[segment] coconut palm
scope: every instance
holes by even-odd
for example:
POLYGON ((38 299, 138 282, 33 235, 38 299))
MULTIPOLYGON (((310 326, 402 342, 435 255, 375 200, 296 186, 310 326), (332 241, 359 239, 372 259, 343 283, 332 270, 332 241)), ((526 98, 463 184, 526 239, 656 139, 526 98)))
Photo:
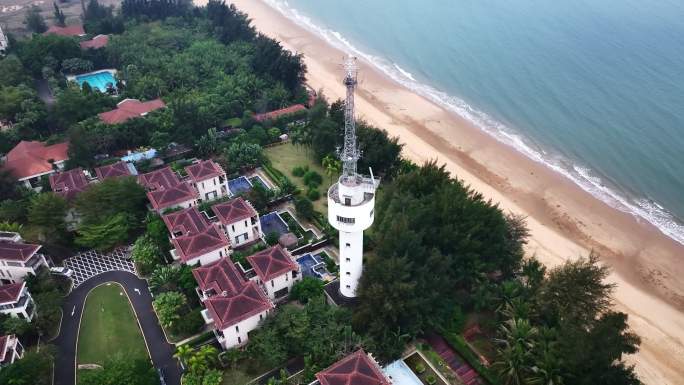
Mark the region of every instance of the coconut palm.
POLYGON ((168 290, 176 288, 176 283, 178 276, 179 270, 172 266, 161 266, 154 270, 149 280, 149 284, 152 289, 164 289, 168 290))
POLYGON ((174 357, 180 360, 184 364, 188 362, 188 361, 192 356, 194 352, 194 350, 189 345, 185 344, 177 347, 174 357))
POLYGON ((533 373, 533 361, 532 350, 535 344, 535 339, 538 334, 538 330, 525 319, 512 318, 505 322, 500 328, 501 338, 496 340, 502 347, 498 349, 498 357, 494 365, 506 385, 522 385, 527 383, 526 379, 533 373))
POLYGON ((339 174, 341 170, 341 161, 335 158, 330 154, 322 159, 322 164, 326 171, 326 174, 330 177, 330 181, 332 184, 333 177, 339 174))

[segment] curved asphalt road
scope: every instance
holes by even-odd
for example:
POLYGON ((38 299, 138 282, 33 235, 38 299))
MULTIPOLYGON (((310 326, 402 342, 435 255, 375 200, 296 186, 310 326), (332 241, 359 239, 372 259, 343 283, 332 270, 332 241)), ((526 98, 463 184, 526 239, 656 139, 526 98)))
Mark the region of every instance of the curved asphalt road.
POLYGON ((181 372, 176 360, 173 356, 175 350, 173 346, 167 342, 152 307, 152 299, 146 281, 138 278, 134 274, 122 271, 110 271, 95 276, 84 282, 67 296, 63 308, 63 318, 59 336, 51 342, 57 346, 58 352, 56 359, 54 385, 75 385, 75 361, 77 338, 80 319, 86 297, 90 290, 99 285, 109 282, 115 282, 121 284, 125 289, 130 299, 137 316, 155 367, 162 370, 167 385, 180 385, 181 372), (134 290, 139 289, 140 295, 134 290))

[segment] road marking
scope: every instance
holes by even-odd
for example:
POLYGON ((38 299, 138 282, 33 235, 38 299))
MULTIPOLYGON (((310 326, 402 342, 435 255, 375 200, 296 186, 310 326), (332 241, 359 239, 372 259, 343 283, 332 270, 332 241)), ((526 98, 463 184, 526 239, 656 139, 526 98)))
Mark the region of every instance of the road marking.
POLYGON ((141 293, 139 289, 138 288, 134 288, 134 291, 139 295, 141 295, 141 293))
POLYGON ((76 307, 74 304, 71 314, 72 318, 73 317, 75 313, 75 309, 76 307))

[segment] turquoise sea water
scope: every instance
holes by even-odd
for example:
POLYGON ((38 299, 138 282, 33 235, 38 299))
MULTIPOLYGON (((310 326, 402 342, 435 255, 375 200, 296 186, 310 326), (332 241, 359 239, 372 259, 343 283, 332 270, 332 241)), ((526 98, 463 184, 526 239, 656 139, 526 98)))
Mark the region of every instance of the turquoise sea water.
POLYGON ((473 121, 499 139, 515 147, 530 157, 562 173, 586 190, 615 207, 655 224, 666 234, 684 243, 684 35, 684 3, 680 0, 578 0, 556 1, 525 0, 266 0, 287 16, 336 45, 368 60, 396 80, 473 121))

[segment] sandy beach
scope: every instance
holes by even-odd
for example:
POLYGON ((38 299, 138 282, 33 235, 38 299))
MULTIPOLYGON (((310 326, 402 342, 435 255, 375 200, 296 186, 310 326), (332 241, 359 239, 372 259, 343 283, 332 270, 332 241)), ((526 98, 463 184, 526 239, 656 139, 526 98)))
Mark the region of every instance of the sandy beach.
MULTIPOLYGON (((532 235, 526 250, 548 266, 555 266, 566 260, 587 254, 593 249, 601 255, 603 262, 612 268, 611 281, 617 284, 615 295, 615 308, 629 314, 631 328, 642 337, 641 351, 627 360, 637 365, 637 372, 646 384, 684 384, 684 278, 684 265, 680 260, 684 255, 684 246, 667 237, 652 225, 610 207, 584 191, 562 176, 499 142, 467 121, 396 83, 367 63, 360 61, 359 86, 357 105, 359 117, 399 137, 404 146, 404 156, 418 163, 433 159, 444 164, 453 174, 500 205, 504 210, 525 215, 532 235)), ((247 13, 260 31, 282 42, 286 48, 304 54, 308 70, 308 84, 321 91, 331 100, 344 97, 344 89, 341 83, 341 66, 345 53, 328 44, 325 40, 299 26, 260 0, 233 0, 238 8, 247 13)))

